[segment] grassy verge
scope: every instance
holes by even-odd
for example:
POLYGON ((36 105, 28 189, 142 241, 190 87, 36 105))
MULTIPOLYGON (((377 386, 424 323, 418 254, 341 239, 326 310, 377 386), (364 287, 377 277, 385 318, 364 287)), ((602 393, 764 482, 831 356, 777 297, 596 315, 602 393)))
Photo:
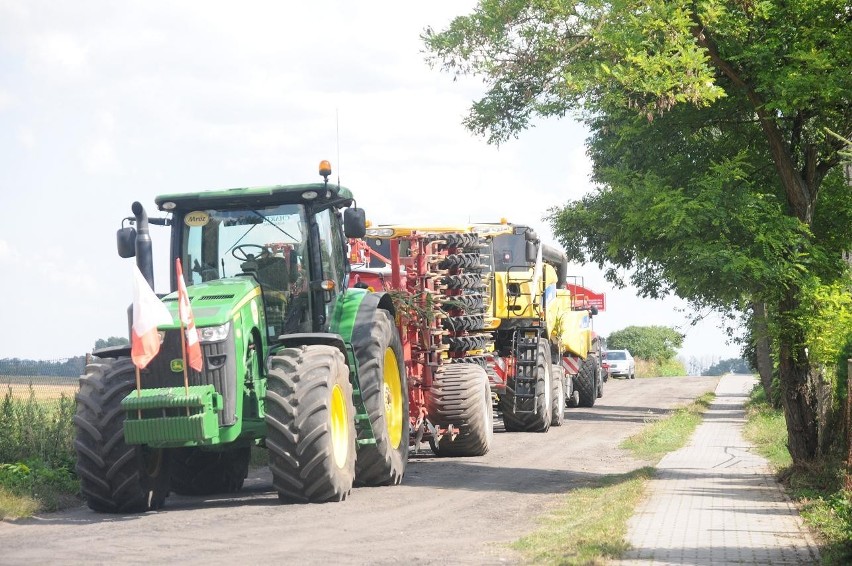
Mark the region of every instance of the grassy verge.
MULTIPOLYGON (((603 564, 622 555, 630 547, 626 541, 627 523, 644 494, 648 482, 654 475, 654 467, 643 467, 625 474, 604 476, 592 485, 574 490, 565 495, 556 508, 543 517, 537 530, 513 543, 512 548, 521 552, 527 560, 536 564, 578 565, 603 564)), ((701 420, 701 414, 710 404, 714 395, 708 392, 686 407, 676 409, 666 417, 645 425, 641 431, 624 442, 621 446, 629 449, 639 458, 656 462, 666 453, 683 447, 701 420)))
POLYGON ((631 451, 636 458, 656 463, 667 453, 676 450, 685 445, 687 441, 701 420, 701 415, 709 406, 715 396, 713 392, 707 392, 685 407, 678 408, 664 418, 649 423, 638 433, 628 438, 620 446, 631 451))
POLYGON ((79 483, 73 471, 74 457, 72 445, 73 429, 72 421, 75 408, 73 398, 62 395, 57 399, 47 400, 38 396, 31 387, 29 397, 12 396, 12 391, 8 389, 0 404, 0 489, 0 519, 9 519, 29 516, 41 510, 48 511, 79 503, 78 497, 79 483))
POLYGON ((512 548, 520 551, 532 562, 539 564, 603 564, 606 559, 617 558, 630 548, 626 540, 627 522, 644 494, 646 483, 653 476, 654 468, 644 467, 625 474, 605 476, 595 485, 574 490, 567 494, 557 508, 542 518, 540 528, 512 544, 512 548))
POLYGON ((803 519, 821 540, 821 556, 824 564, 852 564, 852 493, 843 490, 843 476, 844 464, 840 457, 830 456, 810 467, 793 466, 787 447, 787 431, 782 411, 771 407, 767 402, 762 388, 758 387, 752 392, 747 408, 747 423, 743 434, 769 462, 786 488, 788 494, 798 505, 803 519))
POLYGON ((640 378, 653 377, 675 377, 686 376, 687 372, 683 364, 675 359, 668 360, 663 362, 659 362, 651 360, 635 359, 636 366, 635 369, 636 377, 640 378))

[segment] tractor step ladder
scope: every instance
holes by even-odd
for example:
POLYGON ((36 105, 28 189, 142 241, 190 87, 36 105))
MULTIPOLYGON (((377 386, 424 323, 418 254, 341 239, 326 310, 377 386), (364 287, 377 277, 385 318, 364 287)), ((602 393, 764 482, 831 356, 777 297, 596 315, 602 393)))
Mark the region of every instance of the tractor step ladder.
POLYGON ((352 345, 349 343, 345 343, 350 373, 349 377, 353 390, 353 401, 355 408, 355 423, 357 443, 358 446, 365 445, 376 444, 376 438, 370 420, 369 415, 364 404, 360 383, 357 362, 352 345))
POLYGON ((515 333, 514 342, 515 357, 516 361, 515 368, 515 382, 513 402, 513 409, 516 414, 536 412, 536 387, 538 379, 538 370, 537 357, 539 338, 538 328, 518 328, 515 333), (523 402, 531 399, 533 402, 523 402))

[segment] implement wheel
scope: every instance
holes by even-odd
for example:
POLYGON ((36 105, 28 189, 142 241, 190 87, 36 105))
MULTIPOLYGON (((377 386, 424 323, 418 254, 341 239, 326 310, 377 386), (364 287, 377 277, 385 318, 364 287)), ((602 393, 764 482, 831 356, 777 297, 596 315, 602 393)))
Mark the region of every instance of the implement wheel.
POLYGON ((427 418, 438 427, 445 429, 452 425, 458 433, 454 440, 445 434, 438 442, 430 438, 430 447, 437 456, 480 456, 488 453, 493 437, 493 409, 488 378, 484 368, 478 364, 466 363, 456 363, 442 366, 434 375, 432 386, 427 396, 427 418))
POLYGON ((178 448, 172 451, 171 478, 172 491, 180 495, 208 495, 220 493, 234 493, 241 489, 248 472, 251 450, 248 446, 219 451, 207 451, 197 447, 178 448))
POLYGON ((500 406, 506 431, 511 432, 548 432, 552 419, 552 405, 551 401, 552 389, 552 373, 549 342, 544 339, 539 339, 537 354, 537 381, 535 391, 535 398, 518 400, 516 411, 514 394, 515 378, 511 377, 507 381, 506 393, 500 396, 500 406))
POLYGON ((342 353, 335 347, 323 345, 313 345, 283 349, 270 357, 266 399, 267 447, 269 451, 273 485, 283 502, 315 502, 342 501, 350 493, 354 477, 355 451, 354 410, 351 385, 348 378, 349 370, 342 353))
POLYGON ((135 390, 135 367, 129 357, 114 360, 98 359, 87 366, 80 380, 80 389, 76 396, 77 409, 74 418, 75 435, 74 446, 77 458, 76 471, 81 481, 81 490, 89 507, 98 512, 121 513, 142 512, 161 508, 169 492, 169 455, 165 450, 125 444, 123 434, 124 412, 119 403, 129 393, 135 390))
POLYGON ((409 444, 408 384, 403 364, 403 353, 398 331, 390 314, 386 310, 377 309, 370 324, 360 325, 353 330, 352 343, 359 365, 359 378, 364 404, 369 416, 376 443, 359 445, 355 467, 355 484, 361 486, 398 485, 401 481, 407 464, 409 444))
POLYGON ((552 364, 552 395, 551 399, 552 415, 551 426, 556 427, 562 426, 564 423, 566 404, 566 400, 564 379, 564 370, 560 364, 552 364))
POLYGON ((596 400, 602 392, 602 384, 599 379, 599 368, 597 356, 589 355, 582 363, 575 379, 575 387, 579 394, 579 406, 584 407, 590 407, 594 406, 596 400))

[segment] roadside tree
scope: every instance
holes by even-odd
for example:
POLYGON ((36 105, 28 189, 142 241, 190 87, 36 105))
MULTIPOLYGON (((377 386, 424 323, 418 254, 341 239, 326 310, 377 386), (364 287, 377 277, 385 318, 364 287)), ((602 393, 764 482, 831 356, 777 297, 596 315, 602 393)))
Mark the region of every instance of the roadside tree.
POLYGON ((607 339, 607 349, 627 349, 636 358, 653 361, 660 363, 673 359, 676 355, 683 342, 683 335, 672 328, 663 326, 629 326, 623 329, 612 332, 607 339))
POLYGON ((852 128, 852 15, 847 0, 741 2, 729 0, 635 2, 482 0, 470 15, 456 18, 445 31, 426 30, 423 37, 432 63, 452 73, 480 75, 488 88, 464 121, 468 128, 497 144, 517 135, 537 117, 562 117, 570 113, 584 120, 592 133, 588 144, 598 191, 550 212, 554 232, 572 259, 599 264, 615 284, 633 283, 644 297, 659 297, 672 293, 692 302, 699 309, 749 315, 759 308, 766 318, 755 338, 764 353, 777 352, 778 374, 792 457, 799 464, 818 456, 817 405, 807 332, 815 291, 847 277, 840 253, 852 244, 852 199, 840 168, 843 141, 826 133, 826 128, 848 138, 852 128))

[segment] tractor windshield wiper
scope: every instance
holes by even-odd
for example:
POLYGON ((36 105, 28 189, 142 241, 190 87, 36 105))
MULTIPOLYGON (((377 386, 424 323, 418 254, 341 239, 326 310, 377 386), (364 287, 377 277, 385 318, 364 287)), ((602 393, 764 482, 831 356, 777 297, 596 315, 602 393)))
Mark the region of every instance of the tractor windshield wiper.
POLYGON ((294 237, 287 232, 277 224, 271 221, 265 216, 255 210, 251 210, 251 212, 260 217, 263 221, 267 222, 286 236, 295 242, 298 243, 300 240, 294 237))

